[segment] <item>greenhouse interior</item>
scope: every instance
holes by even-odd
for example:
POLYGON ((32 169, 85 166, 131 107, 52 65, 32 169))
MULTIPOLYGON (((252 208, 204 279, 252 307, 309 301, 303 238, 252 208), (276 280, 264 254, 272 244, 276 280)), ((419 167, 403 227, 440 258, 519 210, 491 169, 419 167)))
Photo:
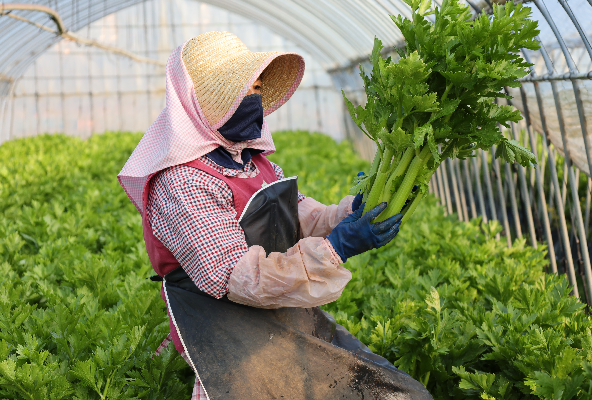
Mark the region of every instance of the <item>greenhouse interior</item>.
MULTIPOLYGON (((133 1, 36 0, 0 4, 0 398, 12 399, 432 399, 592 399, 592 0, 268 0, 155 0, 133 1), (187 46, 210 32, 268 57, 258 73, 243 82, 220 118, 214 124, 185 58, 187 46), (193 166, 197 174, 219 177, 215 202, 222 203, 229 192, 233 221, 210 225, 171 223, 172 234, 153 219, 172 211, 158 204, 157 192, 193 166), (299 197, 290 245, 258 245, 277 222, 250 228, 249 213, 260 191, 283 202, 280 189, 299 197), (214 134, 205 151, 178 159, 179 133, 173 120, 184 95, 176 85, 176 59, 182 60, 198 115, 198 126, 185 131, 214 134), (248 99, 263 98, 258 136, 247 140, 255 149, 221 134, 248 99), (271 60, 303 59, 299 74, 273 107, 265 104, 273 76, 271 60), (156 267, 151 239, 157 242, 193 286, 195 305, 178 293, 182 285, 156 267), (229 270, 189 271, 216 261, 227 241, 241 241, 229 270), (198 259, 162 239, 188 228, 198 259), (219 297, 197 281, 207 274, 224 274, 225 286, 219 297), (315 319, 314 333, 292 323, 303 309, 315 319), (238 209, 239 188, 261 179, 238 209), (288 286, 291 279, 305 279, 299 287, 265 287, 265 279, 288 286), (129 178, 142 178, 137 201, 131 193, 129 178), (228 167, 209 154, 226 154, 235 167, 228 167), (256 174, 207 171, 234 171, 252 164, 256 174), (139 174, 137 163, 155 164, 162 165, 139 174), (316 218, 316 228, 305 225, 303 211, 316 218), (297 255, 305 278, 292 271, 297 255), (291 278, 264 271, 274 267, 291 278), (254 241, 249 230, 264 229, 254 241)), ((187 200, 181 208, 207 207, 187 200)), ((270 213, 279 211, 266 194, 270 213)))

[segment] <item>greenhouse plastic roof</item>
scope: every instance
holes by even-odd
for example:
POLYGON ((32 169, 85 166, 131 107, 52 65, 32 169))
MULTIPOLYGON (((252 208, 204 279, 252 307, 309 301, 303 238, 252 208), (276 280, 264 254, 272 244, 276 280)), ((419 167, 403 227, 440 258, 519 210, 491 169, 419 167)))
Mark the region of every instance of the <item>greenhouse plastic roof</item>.
MULTIPOLYGON (((202 2, 212 4, 261 23, 298 45, 308 52, 328 70, 352 65, 363 59, 370 53, 374 36, 379 37, 387 46, 401 43, 401 35, 389 15, 410 15, 409 7, 401 0, 206 0, 202 2)), ((4 16, 0 17, 0 97, 8 95, 12 82, 19 78, 31 63, 47 49, 61 39, 57 34, 48 32, 28 23, 4 16)), ((141 2, 137 0, 104 0, 100 1, 80 0, 50 0, 26 3, 46 6, 58 12, 67 31, 75 32, 107 15, 141 2)), ((584 48, 584 41, 566 12, 566 6, 574 10, 577 18, 589 38, 592 33, 592 24, 582 22, 592 20, 592 0, 570 0, 569 6, 565 0, 542 1, 535 0, 536 4, 547 8, 563 37, 566 46, 571 49, 575 47, 584 48)), ((539 9, 533 6, 533 17, 539 21, 541 26, 541 39, 549 51, 561 46, 539 9)), ((12 13, 36 23, 53 29, 57 28, 56 23, 44 12, 19 10, 12 13)), ((557 73, 573 72, 573 68, 564 60, 555 65, 557 73)), ((534 57, 534 61, 538 66, 544 64, 534 57)), ((590 71, 589 65, 585 65, 582 70, 590 71)), ((475 9, 473 0, 469 4, 475 9)))
MULTIPOLYGON (((389 14, 410 15, 409 7, 401 1, 377 0, 372 1, 346 0, 205 0, 209 3, 259 22, 300 46, 311 54, 328 69, 347 64, 370 51, 372 46, 372 38, 376 35, 386 43, 394 44, 400 41, 401 36, 396 27, 390 19, 389 14)), ((60 40, 59 36, 24 22, 3 16, 0 20, 0 82, 4 81, 4 88, 0 83, 0 96, 5 95, 10 83, 19 77, 34 60, 48 48, 60 40)), ((136 0, 71 1, 67 0, 29 2, 48 7, 58 12, 67 30, 74 32, 107 15, 141 2, 136 0)), ((42 11, 12 11, 17 15, 56 30, 56 24, 42 11)))

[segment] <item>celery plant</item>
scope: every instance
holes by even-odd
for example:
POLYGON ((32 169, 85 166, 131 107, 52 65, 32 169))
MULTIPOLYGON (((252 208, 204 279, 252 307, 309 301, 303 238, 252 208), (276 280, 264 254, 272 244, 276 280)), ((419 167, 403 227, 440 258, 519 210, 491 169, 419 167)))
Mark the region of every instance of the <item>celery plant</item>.
POLYGON ((405 0, 412 8, 412 18, 391 17, 405 38, 405 49, 397 49, 398 60, 382 58, 383 44, 376 38, 371 56, 372 70, 369 77, 360 65, 367 99, 365 107, 355 106, 344 96, 351 117, 367 136, 377 143, 378 149, 369 173, 356 179, 352 193, 365 192, 365 213, 382 201, 388 201, 388 206, 376 220, 380 221, 400 212, 407 200, 412 202, 405 210, 404 221, 412 214, 421 198, 427 193, 427 183, 441 162, 449 157, 463 159, 474 155, 475 149, 488 149, 493 145, 497 146, 496 157, 529 166, 536 161, 532 153, 515 141, 506 139, 498 128, 499 124, 508 127, 510 121, 518 122, 521 118, 520 113, 508 105, 497 105, 494 99, 508 97, 501 91, 505 87, 519 87, 519 79, 527 75, 529 66, 518 54, 522 48, 537 50, 539 45, 535 38, 538 33, 536 21, 529 20, 530 8, 509 1, 504 5, 494 5, 492 16, 482 14, 472 21, 468 6, 461 5, 458 0, 444 0, 441 8, 431 9, 431 0, 405 0), (412 191, 416 184, 420 190, 412 191))

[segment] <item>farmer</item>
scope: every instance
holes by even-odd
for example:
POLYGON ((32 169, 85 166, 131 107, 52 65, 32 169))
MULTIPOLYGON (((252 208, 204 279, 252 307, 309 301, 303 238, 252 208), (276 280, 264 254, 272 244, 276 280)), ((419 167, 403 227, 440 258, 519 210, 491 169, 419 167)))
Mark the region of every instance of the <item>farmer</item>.
POLYGON ((317 306, 337 300, 352 274, 341 265, 347 258, 386 244, 399 232, 400 214, 376 225, 371 222, 385 207, 384 203, 362 216, 361 198, 346 197, 337 205, 326 206, 299 193, 295 177, 285 179, 281 168, 265 158, 276 150, 264 117, 283 105, 299 86, 304 70, 304 60, 296 53, 253 53, 235 36, 226 32, 209 32, 189 40, 169 57, 166 72, 166 106, 142 139, 117 178, 143 217, 143 231, 149 258, 162 283, 161 296, 166 303, 172 332, 161 348, 171 340, 196 374, 193 399, 392 399, 431 399, 424 386, 373 353, 317 306))

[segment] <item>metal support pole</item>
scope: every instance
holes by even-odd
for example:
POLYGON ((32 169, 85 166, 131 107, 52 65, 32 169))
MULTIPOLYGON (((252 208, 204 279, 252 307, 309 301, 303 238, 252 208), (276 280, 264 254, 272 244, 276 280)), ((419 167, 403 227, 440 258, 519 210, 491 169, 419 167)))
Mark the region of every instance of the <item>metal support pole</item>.
MULTIPOLYGON (((592 150, 589 140, 587 128, 586 118, 582 103, 579 84, 576 80, 572 80, 572 83, 582 131, 589 169, 588 175, 592 177, 592 158, 589 151, 592 150)), ((592 47, 586 35, 566 0, 559 0, 559 2, 569 16, 577 30, 591 60, 592 60, 592 47)), ((586 209, 585 228, 587 234, 588 232, 590 209, 590 189, 588 187, 586 199, 586 209)))
POLYGON ((443 181, 444 191, 446 196, 447 204, 446 203, 447 207, 448 214, 452 215, 453 213, 452 205, 452 201, 449 188, 449 184, 445 165, 440 165, 441 168, 438 169, 441 171, 443 181))
MULTIPOLYGON (((560 99, 557 92, 555 82, 551 82, 556 108, 558 119, 565 155, 564 161, 567 168, 569 181, 572 195, 572 205, 574 212, 577 229, 580 239, 580 243, 585 273, 585 278, 587 285, 587 297, 592 299, 592 273, 590 270, 590 260, 581 210, 579 200, 577 184, 573 171, 569 154, 564 122, 560 99)), ((573 269, 569 274, 573 274, 573 285, 577 285, 573 269)))
POLYGON ((567 163, 564 162, 563 169, 563 175, 562 194, 563 204, 566 204, 567 190, 568 172, 568 168, 567 163))
MULTIPOLYGON (((494 198, 493 197, 493 190, 489 173, 488 166, 487 154, 483 149, 481 153, 482 155, 482 168, 486 185, 488 198, 491 210, 492 218, 494 220, 498 220, 497 215, 494 198)), ((500 240, 500 236, 498 233, 496 236, 496 240, 500 240)))
POLYGON ((482 159, 482 164, 481 164, 485 182, 486 186, 487 194, 490 207, 491 211, 491 218, 497 221, 497 213, 493 196, 493 190, 489 173, 488 164, 487 153, 483 150, 481 151, 482 159))
POLYGON ((477 213, 473 190, 472 181, 470 176, 469 165, 468 160, 463 160, 463 169, 468 190, 468 196, 471 212, 471 219, 477 218, 477 213))
POLYGON ((500 206, 502 219, 502 223, 506 234, 506 238, 508 247, 511 247, 512 243, 511 234, 505 199, 505 192, 503 189, 502 179, 500 166, 499 164, 499 160, 494 158, 495 149, 492 145, 491 151, 492 157, 492 162, 496 176, 496 182, 499 195, 500 206))
MULTIPOLYGON (((538 160, 538 165, 540 166, 539 170, 540 170, 542 174, 541 178, 544 186, 545 180, 545 173, 547 159, 545 151, 541 151, 541 154, 538 160)), ((535 139, 540 137, 541 136, 535 135, 535 139)), ((539 146, 538 145, 538 141, 535 141, 535 145, 539 146)), ((532 131, 533 130, 535 129, 531 127, 532 131)))
MULTIPOLYGON (((555 188, 555 200, 557 203, 558 212, 557 213, 559 218, 561 235, 567 263, 567 273, 569 281, 573 288, 573 292, 574 296, 579 297, 579 292, 575 275, 575 271, 573 262, 573 258, 565 216, 565 211, 564 204, 562 201, 561 194, 559 188, 560 187, 555 168, 555 159, 552 152, 548 152, 552 183, 555 188)), ((547 148, 547 142, 545 139, 543 142, 544 147, 547 148)))
MULTIPOLYGON (((588 53, 588 54, 592 61, 592 47, 584 31, 581 27, 576 17, 573 13, 566 0, 558 0, 559 2, 566 12, 576 28, 588 53)), ((592 1, 591 4, 592 7, 592 1)))
POLYGON ((448 207, 445 190, 444 189, 444 184, 442 175, 441 168, 437 168, 436 173, 438 185, 439 186, 440 200, 441 204, 444 209, 444 214, 448 216, 448 207))
POLYGON ((459 190, 460 198, 463 214, 463 218, 465 222, 469 222, 469 218, 466 201, 465 191, 461 174, 460 175, 459 160, 455 159, 452 163, 456 174, 456 178, 458 185, 459 190))
MULTIPOLYGON (((556 259, 552 235, 545 197, 544 189, 543 174, 540 172, 545 170, 538 163, 535 167, 535 175, 539 201, 541 211, 540 215, 542 219, 542 223, 548 248, 552 272, 556 274, 557 270, 556 259)), ((532 152, 538 161, 537 151, 538 152, 536 139, 531 128, 531 122, 529 110, 524 95, 523 96, 523 100, 524 112, 526 120, 527 132, 528 133, 532 152)), ((538 88, 538 83, 534 83, 536 93, 540 95, 538 88)), ((541 120, 545 119, 542 114, 542 103, 540 103, 541 120)), ((542 124, 546 130, 546 121, 542 124)), ((541 98, 537 95, 537 101, 541 98)), ((551 190, 554 188, 551 185, 551 190)), ((543 137, 543 143, 545 140, 543 137)))
MULTIPOLYGON (((529 190, 527 186, 525 174, 523 165, 517 164, 517 166, 519 177, 522 195, 525 210, 527 218, 527 222, 529 229, 529 233, 531 237, 531 243, 536 250, 537 246, 536 235, 532 213, 530 198, 529 194, 529 190)), ((515 140, 519 140, 517 134, 514 128, 514 124, 512 122, 511 126, 513 135, 515 140)))
POLYGON ((584 141, 584 145, 586 153, 589 171, 588 172, 588 176, 592 176, 592 156, 589 154, 592 149, 590 142, 587 126, 586 116, 581 98, 581 93, 578 80, 573 80, 572 82, 576 104, 576 108, 577 107, 581 130, 584 141))
POLYGON ((437 183, 437 177, 435 173, 430 180, 432 189, 432 193, 437 197, 439 201, 441 201, 439 198, 440 196, 437 183))
POLYGON ((585 216, 585 227, 586 235, 590 234, 589 233, 589 225, 591 206, 591 199, 592 183, 592 179, 588 176, 587 183, 586 195, 585 216))
POLYGON ((485 203, 479 171, 480 171, 478 164, 477 158, 473 156, 472 160, 475 177, 477 191, 477 195, 481 212, 482 218, 484 223, 488 223, 488 217, 486 212, 485 203))
MULTIPOLYGON (((550 198, 549 203, 553 208, 553 199, 557 201, 557 212, 559 223, 559 227, 560 241, 564 250, 566 266, 566 272, 572 285, 574 296, 579 297, 579 292, 576 281, 570 242, 565 216, 565 209, 561 190, 558 179, 554 154, 555 150, 549 149, 549 136, 539 83, 534 81, 534 87, 543 133, 542 137, 543 153, 547 154, 551 178, 549 194, 550 198)), ((549 72, 552 73, 553 69, 553 65, 544 48, 542 46, 541 53, 549 72)), ((541 176, 541 184, 543 181, 544 176, 541 176)), ((529 56, 525 56, 527 60, 529 56)))
POLYGON ((506 176, 506 180, 509 192, 512 211, 515 222, 514 223, 516 231, 516 238, 522 238, 522 231, 520 222, 520 218, 516 199, 516 195, 514 185, 512 178, 512 173, 510 164, 504 163, 505 170, 506 176))
POLYGON ((447 163, 451 177, 453 191, 454 195, 457 214, 459 221, 463 222, 463 212, 461 206, 460 196, 459 194, 456 176, 452 160, 448 157, 447 163))

